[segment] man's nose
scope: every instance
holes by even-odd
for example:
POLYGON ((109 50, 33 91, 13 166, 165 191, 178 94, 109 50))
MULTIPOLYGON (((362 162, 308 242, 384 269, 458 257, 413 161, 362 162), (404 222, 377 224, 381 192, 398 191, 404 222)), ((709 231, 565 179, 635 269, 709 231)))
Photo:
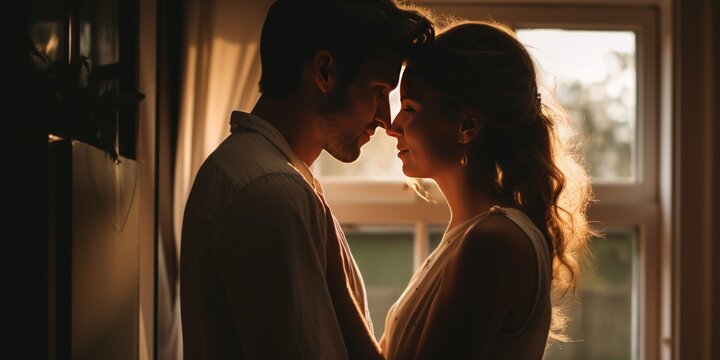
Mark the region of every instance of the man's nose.
POLYGON ((379 96, 376 110, 375 119, 381 127, 385 129, 389 129, 391 125, 391 119, 389 99, 389 95, 379 96))
POLYGON ((399 117, 400 115, 399 113, 398 115, 389 127, 385 128, 386 130, 386 134, 389 136, 397 138, 401 137, 403 134, 403 129, 400 123, 399 117))

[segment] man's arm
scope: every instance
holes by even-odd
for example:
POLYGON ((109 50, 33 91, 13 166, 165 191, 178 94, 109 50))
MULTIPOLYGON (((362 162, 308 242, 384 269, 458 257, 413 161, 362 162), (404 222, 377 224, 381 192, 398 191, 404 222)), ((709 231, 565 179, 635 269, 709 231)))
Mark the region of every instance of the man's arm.
POLYGON ((347 354, 325 279, 325 230, 321 220, 322 210, 312 190, 297 176, 290 174, 271 174, 255 181, 246 187, 238 197, 234 214, 228 219, 223 239, 214 251, 232 315, 232 321, 242 344, 243 351, 247 358, 296 358, 327 359, 346 358, 347 354))

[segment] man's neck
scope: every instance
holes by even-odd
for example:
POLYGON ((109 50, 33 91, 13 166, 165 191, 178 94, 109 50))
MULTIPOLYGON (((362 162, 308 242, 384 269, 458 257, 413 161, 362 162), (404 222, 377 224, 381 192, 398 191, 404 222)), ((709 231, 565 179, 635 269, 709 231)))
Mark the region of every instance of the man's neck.
POLYGON ((286 140, 297 157, 310 167, 319 156, 324 146, 324 141, 318 118, 307 106, 308 102, 297 97, 273 98, 262 95, 251 112, 251 113, 272 124, 286 140))

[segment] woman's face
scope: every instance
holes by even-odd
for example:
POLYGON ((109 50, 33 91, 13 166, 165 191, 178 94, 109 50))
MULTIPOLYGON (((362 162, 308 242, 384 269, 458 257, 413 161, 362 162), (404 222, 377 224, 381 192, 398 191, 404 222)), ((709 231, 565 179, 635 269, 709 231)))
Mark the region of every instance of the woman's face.
POLYGON ((434 178, 439 174, 450 169, 459 167, 463 152, 463 145, 459 141, 461 121, 459 115, 451 113, 444 104, 448 96, 440 90, 434 89, 419 76, 410 64, 405 70, 402 78, 400 90, 401 102, 401 110, 395 118, 387 134, 397 139, 398 157, 403 161, 403 171, 408 177, 425 178, 434 178))

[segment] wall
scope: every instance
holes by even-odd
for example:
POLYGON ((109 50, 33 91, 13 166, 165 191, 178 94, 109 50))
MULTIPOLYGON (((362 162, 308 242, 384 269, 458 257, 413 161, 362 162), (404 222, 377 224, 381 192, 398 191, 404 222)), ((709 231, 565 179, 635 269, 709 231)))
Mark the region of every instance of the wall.
POLYGON ((717 264, 720 259, 717 240, 720 215, 718 208, 718 167, 717 156, 719 136, 717 125, 718 62, 716 58, 720 45, 717 38, 718 3, 711 0, 685 0, 673 2, 674 25, 674 117, 673 121, 674 237, 674 332, 674 358, 708 360, 718 358, 717 333, 717 318, 720 305, 717 298, 720 275, 717 264))

